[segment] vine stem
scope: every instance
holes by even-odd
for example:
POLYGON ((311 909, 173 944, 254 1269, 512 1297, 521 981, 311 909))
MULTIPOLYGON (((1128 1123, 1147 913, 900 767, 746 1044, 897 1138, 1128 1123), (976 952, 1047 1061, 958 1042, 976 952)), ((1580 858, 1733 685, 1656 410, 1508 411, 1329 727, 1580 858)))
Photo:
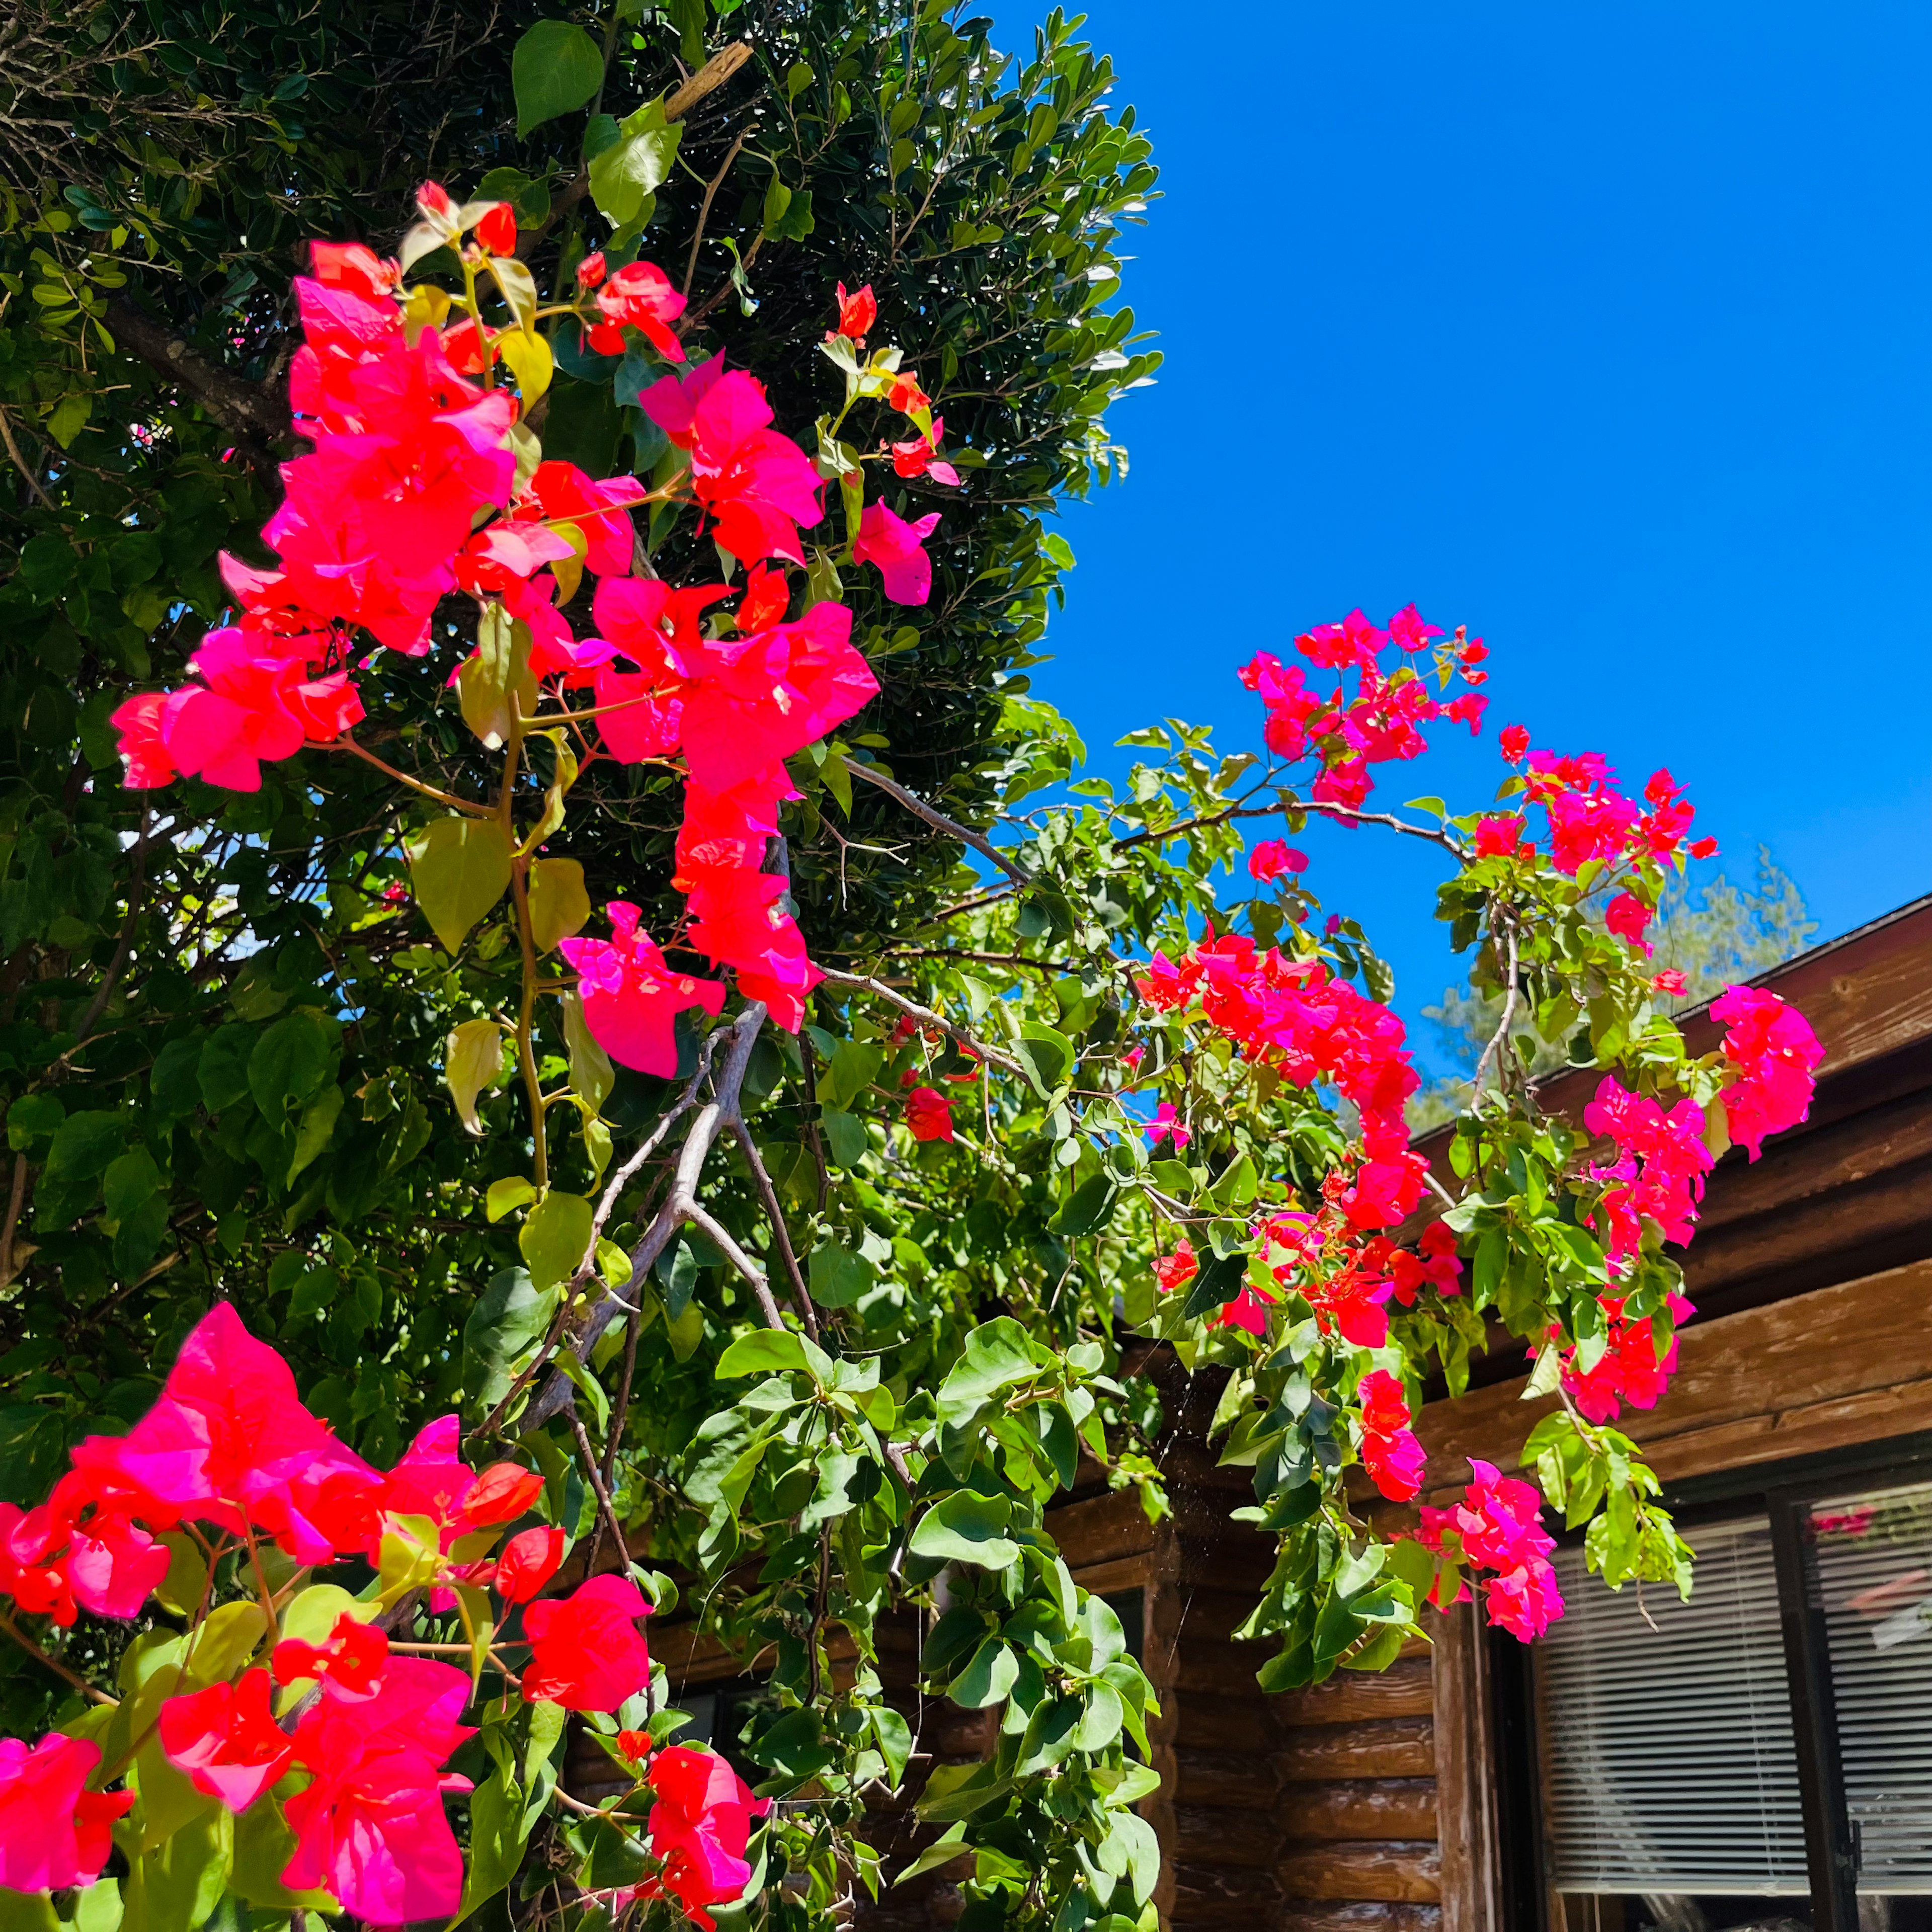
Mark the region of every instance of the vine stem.
POLYGON ((346 731, 322 749, 345 752, 360 759, 410 790, 470 816, 487 818, 494 815, 490 807, 463 799, 427 784, 396 768, 358 742, 346 731))

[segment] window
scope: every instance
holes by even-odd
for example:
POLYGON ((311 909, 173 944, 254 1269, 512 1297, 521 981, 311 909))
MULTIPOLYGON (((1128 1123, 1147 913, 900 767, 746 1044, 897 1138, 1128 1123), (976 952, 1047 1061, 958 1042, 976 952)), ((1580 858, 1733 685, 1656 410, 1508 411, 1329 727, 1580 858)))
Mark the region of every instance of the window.
POLYGON ((1898 1477, 1764 1491, 1685 1528, 1699 1557, 1696 1592, 1687 1604, 1670 1588, 1606 1592, 1573 1546, 1556 1558, 1568 1610, 1530 1658, 1545 1925, 1559 1932, 1932 1932, 1932 1481, 1898 1477))

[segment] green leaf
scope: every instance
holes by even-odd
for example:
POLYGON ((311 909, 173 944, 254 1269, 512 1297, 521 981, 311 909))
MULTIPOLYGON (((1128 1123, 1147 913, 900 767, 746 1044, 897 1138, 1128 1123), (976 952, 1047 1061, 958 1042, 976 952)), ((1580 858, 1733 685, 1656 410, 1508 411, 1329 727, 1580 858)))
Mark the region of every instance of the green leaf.
POLYGON ((13 1102, 7 1117, 8 1145, 15 1152, 28 1151, 37 1141, 53 1136, 64 1119, 64 1107, 58 1097, 50 1093, 26 1094, 13 1102))
POLYGON ((506 1395, 522 1358, 539 1342, 548 1330, 558 1300, 556 1290, 539 1294, 524 1268, 509 1267, 494 1275, 464 1322, 463 1385, 470 1399, 483 1411, 493 1407, 506 1395))
POLYGON ((540 952, 552 950, 562 938, 578 934, 590 920, 591 908, 580 861, 566 857, 539 857, 530 865, 529 887, 530 912, 534 942, 540 952))
POLYGON ((584 1260, 591 1241, 595 1210, 588 1198, 554 1190, 538 1203, 519 1232, 519 1248, 529 1266, 532 1282, 538 1293, 569 1280, 584 1260))
POLYGON ((683 132, 682 122, 665 125, 662 100, 653 99, 618 123, 617 138, 590 160, 591 197, 601 213, 620 228, 648 218, 645 202, 668 176, 683 132))
POLYGON ((493 908, 509 886, 512 856, 510 841, 499 822, 453 815, 434 820, 410 840, 407 847, 415 895, 438 939, 452 956, 458 953, 469 932, 493 908))
POLYGON ((1118 1190, 1111 1176, 1103 1171, 1090 1176, 1060 1208, 1050 1222, 1056 1232, 1076 1237, 1090 1233, 1108 1219, 1118 1190))
POLYGON ((293 1892, 283 1886, 280 1876, 294 1856, 298 1840, 273 1794, 265 1793, 234 1820, 232 1864, 229 1883, 232 1891, 250 1905, 285 1914, 296 1910, 335 1909, 332 1895, 322 1892, 293 1892))
MULTIPOLYGON (((450 1032, 445 1046, 445 1078, 466 1132, 480 1138, 484 1131, 476 1108, 479 1093, 496 1082, 502 1072, 503 1029, 494 1018, 479 1018, 462 1022, 450 1032)), ((491 1220, 500 1217, 493 1212, 491 1220)))
POLYGON ((517 1208, 536 1198, 537 1191, 533 1184, 522 1176, 512 1176, 493 1182, 485 1192, 486 1218, 494 1225, 517 1208))
POLYGON ((979 1709, 1004 1701, 1019 1676, 1019 1658, 1012 1648, 996 1636, 988 1636, 963 1670, 947 1687, 948 1697, 963 1708, 979 1709))
POLYGON ((738 1337, 723 1352, 714 1372, 719 1380, 783 1372, 808 1372, 811 1367, 806 1351, 810 1346, 802 1336, 788 1330, 760 1329, 738 1337))
POLYGON ((600 1108, 615 1084, 615 1071, 609 1057, 591 1035, 584 1018, 580 995, 574 991, 563 996, 565 1039, 568 1057, 571 1089, 594 1112, 600 1108))
POLYGON ((103 1204, 105 1220, 117 1225, 128 1220, 151 1200, 162 1185, 160 1174, 153 1158, 145 1147, 136 1147, 114 1160, 107 1168, 103 1182, 103 1204))
POLYGON ((284 1184, 287 1186, 328 1147, 346 1099, 342 1088, 332 1083, 304 1107, 298 1122, 295 1148, 284 1184))
POLYGON ((248 1060, 249 1090, 264 1116, 278 1120, 289 1106, 305 1102, 319 1090, 331 1069, 340 1031, 338 1023, 319 1012, 307 1009, 292 1012, 270 1027, 258 1040, 248 1060))
POLYGON ((1029 1022, 1022 1026, 1016 1051, 1040 1097, 1048 1100, 1066 1081, 1076 1057, 1072 1042, 1064 1034, 1042 1022, 1029 1022))
POLYGON ((877 1272, 869 1262, 834 1243, 815 1249, 810 1258, 808 1267, 810 1289, 814 1301, 822 1307, 847 1307, 854 1305, 874 1285, 877 1272))
POLYGON ((131 1121, 128 1117, 116 1112, 89 1110, 68 1117, 55 1132, 46 1168, 46 1178, 68 1184, 91 1180, 104 1174, 126 1148, 131 1121))
POLYGON ((219 1115, 248 1094, 250 1088, 248 1064, 258 1036, 254 1028, 236 1021, 222 1025, 206 1042, 200 1055, 196 1072, 202 1100, 209 1113, 219 1115))
POLYGON ((604 62, 596 43, 582 28, 560 20, 547 20, 532 26, 518 40, 512 56, 512 75, 520 140, 542 124, 584 106, 596 94, 604 79, 604 62))
POLYGON ((926 1511, 912 1533, 908 1547, 914 1555, 938 1562, 960 1562, 991 1570, 1006 1569, 1018 1559, 1020 1546, 1004 1534, 1011 1524, 1012 1504, 1007 1498, 959 1490, 942 1498, 926 1511))
POLYGON ((182 1678, 182 1691, 200 1690, 231 1678, 253 1654, 267 1627, 261 1606, 253 1602, 232 1602, 217 1606, 200 1626, 182 1678))
POLYGON ((477 623, 477 652, 460 667, 458 680, 460 709, 465 722, 488 750, 500 748, 507 741, 513 727, 511 701, 514 696, 518 717, 534 717, 538 704, 537 684, 527 668, 532 639, 528 627, 513 620, 502 605, 494 600, 485 604, 477 623))
POLYGON ((973 1330, 968 1336, 961 1357, 948 1374, 938 1394, 938 1412, 940 1423, 950 1429, 963 1426, 976 1414, 982 1404, 1000 1390, 1040 1374, 1043 1366, 1026 1331, 1014 1318, 1002 1316, 973 1330))

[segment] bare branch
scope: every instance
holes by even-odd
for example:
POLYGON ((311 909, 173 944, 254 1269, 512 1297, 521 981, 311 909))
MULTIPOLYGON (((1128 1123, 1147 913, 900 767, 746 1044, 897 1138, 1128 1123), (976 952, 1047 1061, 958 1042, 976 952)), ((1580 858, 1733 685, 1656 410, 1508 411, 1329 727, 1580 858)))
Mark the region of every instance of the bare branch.
POLYGON ((875 769, 848 758, 844 760, 848 771, 881 790, 922 820, 986 856, 1022 886, 1031 886, 1034 876, 986 837, 944 814, 875 769))
POLYGON ((981 1060, 1024 1078, 1026 1071, 1017 1060, 988 1046, 934 1010, 913 1001, 874 978, 826 970, 823 974, 824 982, 867 992, 883 1000, 908 1016, 938 1029, 981 1060))

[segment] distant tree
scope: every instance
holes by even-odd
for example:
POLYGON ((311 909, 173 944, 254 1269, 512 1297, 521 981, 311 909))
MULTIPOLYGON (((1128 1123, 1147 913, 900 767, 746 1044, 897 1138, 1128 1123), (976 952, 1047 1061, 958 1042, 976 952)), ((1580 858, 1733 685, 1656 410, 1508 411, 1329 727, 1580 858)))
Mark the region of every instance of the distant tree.
MULTIPOLYGON (((1774 862, 1768 848, 1760 845, 1755 886, 1739 887, 1722 874, 1700 889, 1679 878, 1665 890, 1654 928, 1652 964, 1658 972, 1674 969, 1684 976, 1685 992, 1664 1004, 1679 1012, 1700 1005, 1732 984, 1742 982, 1796 956, 1818 930, 1796 883, 1774 862)), ((1470 1075, 1500 1023, 1502 1003, 1499 994, 1477 992, 1467 983, 1445 988, 1440 1003, 1421 1010, 1435 1030, 1440 1052, 1457 1070, 1431 1079, 1409 1102, 1409 1122, 1414 1132, 1426 1132, 1454 1118, 1468 1102, 1470 1075)), ((1516 1030, 1534 1075, 1552 1072, 1568 1058, 1568 1042, 1544 1040, 1535 1031, 1534 1015, 1522 1010, 1516 1030)))

